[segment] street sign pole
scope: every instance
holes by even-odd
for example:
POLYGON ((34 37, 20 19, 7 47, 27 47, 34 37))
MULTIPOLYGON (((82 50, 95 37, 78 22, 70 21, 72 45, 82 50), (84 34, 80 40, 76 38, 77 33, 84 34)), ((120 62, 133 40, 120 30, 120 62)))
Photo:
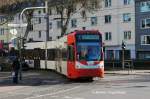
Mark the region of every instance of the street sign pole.
MULTIPOLYGON (((48 7, 48 1, 46 0, 45 2, 45 6, 43 7, 30 7, 23 9, 21 13, 20 14, 20 24, 8 24, 8 26, 13 27, 24 27, 28 25, 24 23, 23 24, 23 19, 22 18, 23 14, 26 10, 30 10, 33 9, 31 10, 36 9, 46 9, 47 17, 46 15, 47 19, 47 29, 46 36, 45 40, 46 38, 45 43, 45 57, 46 55, 45 59, 46 57, 45 61, 46 59, 45 64, 45 68, 47 68, 47 42, 49 38, 49 22, 48 7)), ((19 38, 21 39, 19 39, 20 43, 19 46, 20 44, 19 48, 20 60, 20 81, 22 78, 22 62, 21 64, 22 60, 21 45, 22 45, 21 42, 22 40, 21 35, 21 33, 19 38)))
POLYGON ((45 45, 45 69, 47 69, 47 61, 48 59, 47 52, 48 54, 47 49, 47 43, 49 39, 49 20, 48 7, 48 3, 49 2, 45 1, 45 5, 46 13, 46 20, 47 20, 46 24, 47 28, 46 26, 46 32, 45 45))
MULTIPOLYGON (((22 80, 22 54, 21 50, 22 44, 22 37, 20 32, 18 39, 17 37, 18 41, 18 46, 19 52, 20 64, 19 77, 20 80, 22 80)), ((27 23, 21 23, 20 21, 20 24, 8 24, 9 27, 17 28, 21 28, 21 32, 23 32, 23 27, 26 27, 27 25, 27 23)), ((14 30, 11 32, 14 34, 16 34, 14 30)))

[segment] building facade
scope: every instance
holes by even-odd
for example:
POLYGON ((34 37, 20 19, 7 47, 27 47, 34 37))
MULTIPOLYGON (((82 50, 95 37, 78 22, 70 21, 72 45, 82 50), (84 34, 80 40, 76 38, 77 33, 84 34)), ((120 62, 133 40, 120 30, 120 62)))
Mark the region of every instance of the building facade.
POLYGON ((7 18, 3 15, 0 15, 0 49, 7 49, 8 47, 9 36, 8 33, 7 24, 5 23, 6 19, 7 18))
POLYGON ((0 25, 1 23, 0 28, 0 43, 1 47, 0 48, 3 49, 9 50, 12 46, 13 47, 16 49, 18 48, 18 38, 19 36, 23 36, 25 32, 26 28, 27 27, 20 27, 19 24, 20 20, 19 19, 19 14, 16 14, 12 20, 13 21, 8 22, 5 20, 7 20, 5 16, 1 16, 0 19, 0 25))
MULTIPOLYGON (((91 13, 87 12, 87 16, 86 20, 82 18, 82 17, 79 10, 79 12, 74 14, 71 17, 67 31, 67 33, 68 33, 75 30, 80 30, 84 28, 92 30, 98 30, 102 33, 103 37, 103 41, 105 45, 105 58, 109 60, 110 59, 114 59, 118 60, 121 59, 122 55, 122 49, 121 45, 123 40, 126 44, 125 58, 128 59, 134 59, 136 58, 135 45, 135 5, 134 0, 104 0, 101 4, 101 8, 96 11, 91 13)), ((35 41, 45 41, 46 35, 46 19, 43 17, 45 12, 43 10, 39 10, 34 12, 35 17, 32 21, 33 25, 33 30, 29 33, 28 38, 28 40, 35 41)), ((51 11, 49 26, 49 35, 50 40, 56 40, 61 34, 61 24, 60 20, 53 20, 54 18, 58 18, 60 17, 55 10, 51 11)))
MULTIPOLYGON (((95 10, 97 11, 90 12, 87 12, 87 18, 83 19, 81 15, 81 12, 77 6, 76 10, 77 8, 77 13, 74 13, 71 17, 66 34, 72 32, 70 31, 78 30, 82 30, 83 28, 87 30, 98 30, 102 33, 103 37, 103 41, 105 45, 105 59, 111 60, 113 59, 117 60, 121 59, 122 55, 122 41, 126 42, 125 59, 136 59, 135 42, 135 4, 134 0, 103 0, 101 4, 101 8, 95 10)), ((30 32, 29 32, 27 40, 28 42, 41 41, 45 41, 46 37, 47 22, 45 16, 45 11, 44 9, 40 9, 34 11, 30 32)), ((49 12, 49 40, 55 40, 59 38, 61 34, 61 21, 59 20, 53 20, 56 18, 60 18, 60 15, 58 15, 57 11, 53 9, 52 8, 49 12)), ((10 29, 17 29, 18 34, 15 36, 23 36, 26 28, 10 27, 9 27, 5 30, 9 31, 9 35, 10 35, 8 38, 8 34, 5 38, 10 39, 8 40, 3 40, 9 42, 9 40, 13 38, 11 34, 10 33, 10 29)), ((19 22, 19 17, 18 13, 14 18, 14 20, 8 24, 18 24, 19 22)), ((2 40, 3 36, 4 35, 0 35, 0 40, 2 40)))
POLYGON ((136 25, 135 23, 136 29, 136 52, 137 52, 136 54, 138 59, 150 59, 150 0, 135 0, 135 6, 136 16, 135 14, 136 18, 135 17, 136 21, 136 25))

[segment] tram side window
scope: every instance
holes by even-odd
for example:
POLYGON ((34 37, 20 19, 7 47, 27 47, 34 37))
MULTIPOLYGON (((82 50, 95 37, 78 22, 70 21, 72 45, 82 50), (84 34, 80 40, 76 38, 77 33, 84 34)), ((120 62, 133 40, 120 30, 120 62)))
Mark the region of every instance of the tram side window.
POLYGON ((68 60, 70 61, 74 61, 74 50, 73 46, 68 46, 68 60))
POLYGON ((49 49, 48 52, 48 60, 54 60, 55 58, 55 49, 49 49))
POLYGON ((26 56, 25 54, 26 58, 27 59, 31 60, 34 59, 34 55, 33 52, 35 51, 31 50, 26 50, 26 54, 25 52, 26 56))
POLYGON ((65 62, 67 59, 67 49, 63 48, 65 49, 62 49, 62 58, 65 62))
POLYGON ((34 59, 37 59, 35 60, 40 59, 40 57, 41 49, 37 48, 35 49, 34 50, 34 59))
POLYGON ((42 49, 40 51, 40 58, 41 60, 45 60, 45 51, 46 50, 42 49))

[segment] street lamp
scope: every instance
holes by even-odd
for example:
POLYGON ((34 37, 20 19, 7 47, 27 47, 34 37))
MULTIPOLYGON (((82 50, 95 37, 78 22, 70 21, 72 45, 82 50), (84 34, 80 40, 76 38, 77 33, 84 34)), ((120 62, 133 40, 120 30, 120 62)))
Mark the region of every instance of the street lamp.
POLYGON ((22 20, 23 13, 27 10, 40 9, 46 9, 46 21, 47 19, 46 23, 47 21, 46 25, 47 23, 46 32, 45 46, 45 69, 47 69, 47 58, 48 60, 47 53, 47 42, 49 39, 49 20, 48 7, 48 1, 45 1, 45 6, 43 7, 30 7, 23 9, 20 15, 20 23, 23 23, 23 18, 22 20))

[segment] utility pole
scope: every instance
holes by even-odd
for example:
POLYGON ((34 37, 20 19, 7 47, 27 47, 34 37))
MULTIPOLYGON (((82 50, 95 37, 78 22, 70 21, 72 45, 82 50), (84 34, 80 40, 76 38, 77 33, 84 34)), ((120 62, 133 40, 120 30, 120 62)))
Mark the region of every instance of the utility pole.
MULTIPOLYGON (((21 48, 23 44, 22 43, 22 37, 21 33, 23 33, 23 29, 22 31, 23 27, 26 27, 28 25, 24 23, 25 24, 21 23, 22 19, 19 24, 8 24, 8 27, 11 27, 16 28, 14 27, 19 28, 21 29, 20 33, 17 38, 18 43, 17 47, 18 46, 19 53, 20 63, 19 77, 20 80, 22 80, 22 55, 21 48)), ((16 33, 14 34, 17 34, 17 30, 16 33)))
POLYGON ((45 69, 47 69, 47 62, 48 58, 47 53, 47 43, 49 39, 49 18, 48 5, 48 1, 45 1, 45 5, 46 15, 46 31, 45 44, 45 69))
POLYGON ((20 73, 19 79, 22 80, 22 51, 21 53, 22 41, 21 36, 20 34, 19 41, 19 50, 20 62, 20 66, 19 75, 20 73))
POLYGON ((124 71, 125 65, 124 67, 125 63, 125 59, 124 55, 126 46, 124 41, 122 41, 122 68, 124 71))

